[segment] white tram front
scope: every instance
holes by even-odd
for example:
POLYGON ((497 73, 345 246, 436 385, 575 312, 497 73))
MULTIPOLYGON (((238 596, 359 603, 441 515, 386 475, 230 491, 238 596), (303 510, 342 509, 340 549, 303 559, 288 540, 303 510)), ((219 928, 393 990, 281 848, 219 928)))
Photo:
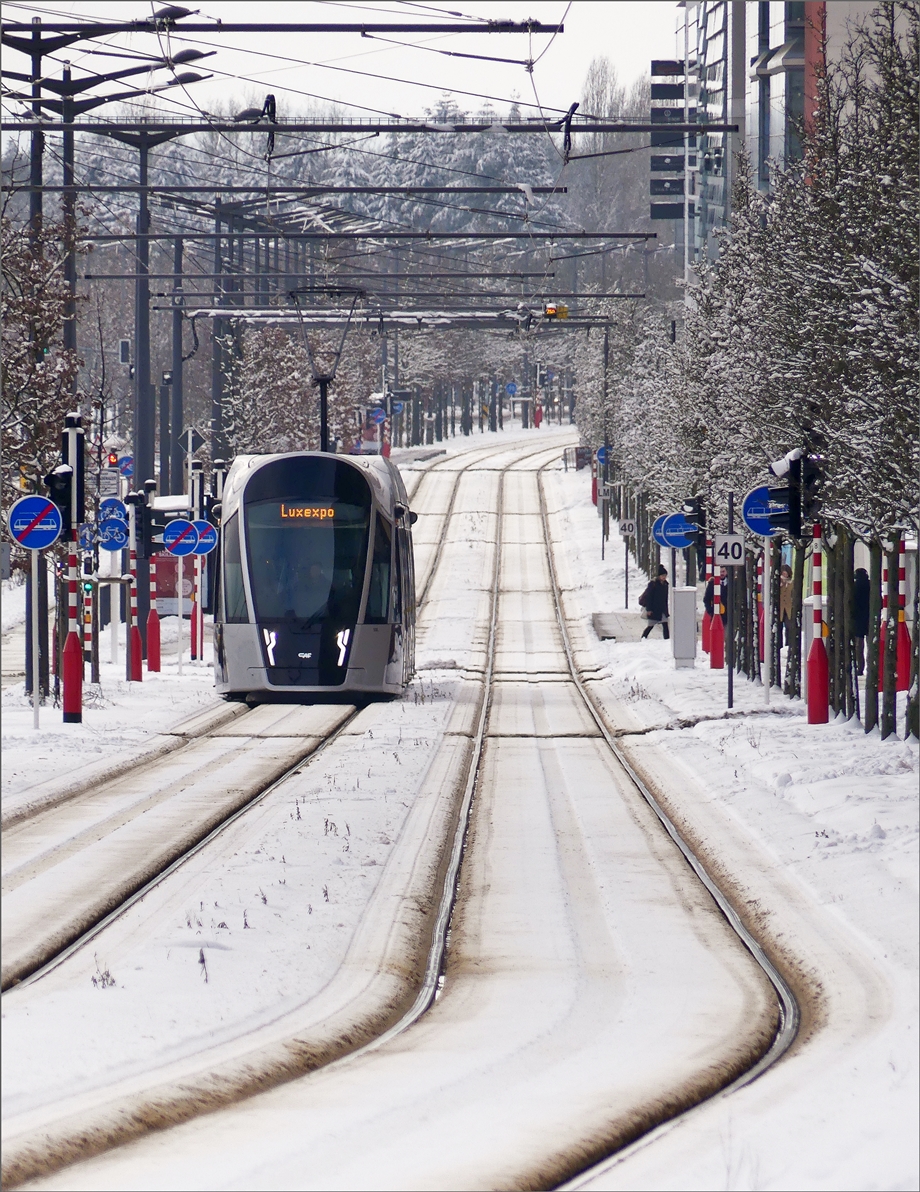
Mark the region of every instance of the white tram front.
POLYGON ((413 522, 400 472, 387 459, 303 452, 236 458, 222 493, 220 546, 215 611, 215 672, 217 691, 226 697, 259 702, 274 700, 310 702, 362 694, 395 695, 401 692, 414 671, 415 588, 411 528, 413 522))

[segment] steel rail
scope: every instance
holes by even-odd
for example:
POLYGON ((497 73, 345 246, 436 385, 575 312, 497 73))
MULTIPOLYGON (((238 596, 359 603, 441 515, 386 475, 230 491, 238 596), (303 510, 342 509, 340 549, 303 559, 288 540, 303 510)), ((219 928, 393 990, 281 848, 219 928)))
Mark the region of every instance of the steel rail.
MULTIPOLYGON (((468 830, 475 789, 479 774, 491 700, 501 572, 501 531, 505 473, 522 460, 516 457, 501 470, 491 594, 491 605, 482 702, 467 765, 467 775, 458 811, 421 984, 410 1008, 389 1028, 362 1045, 315 1068, 307 1066, 299 1072, 287 1066, 279 1077, 267 1080, 260 1078, 254 1093, 320 1069, 328 1069, 377 1049, 415 1023, 430 1007, 439 993, 451 918, 468 830)), ((275 789, 291 775, 289 771, 212 832, 195 847, 113 912, 101 923, 40 970, 17 985, 17 989, 39 979, 87 942, 178 867, 217 836, 230 823, 275 789)), ((477 459, 463 460, 454 484, 451 505, 464 475, 489 456, 507 451, 510 445, 491 445, 483 454, 476 450, 477 459)), ((350 718, 313 753, 292 769, 300 769, 336 740, 354 717, 350 718)), ((100 1147, 94 1154, 102 1153, 150 1132, 150 1127, 141 1127, 130 1139, 100 1147)), ((71 1164, 65 1161, 48 1168, 43 1166, 36 1174, 45 1175, 64 1169, 71 1164)), ((176 1122, 189 1120, 215 1108, 211 1104, 208 1108, 180 1115, 176 1122)), ((527 453, 524 459, 548 449, 543 447, 527 453)), ((430 573, 432 578, 440 561, 440 551, 430 573)), ((459 462, 455 456, 436 463, 459 462)), ((233 1101, 242 1099, 236 1094, 233 1101)))
MULTIPOLYGON (((801 1011, 793 990, 752 933, 745 925, 728 896, 723 891, 646 784, 637 773, 619 746, 594 698, 585 686, 576 663, 562 607, 561 591, 556 570, 543 475, 550 462, 538 469, 537 478, 545 547, 557 620, 571 679, 610 751, 712 898, 721 913, 775 990, 779 1015, 778 1027, 768 1050, 746 1071, 716 1092, 706 1096, 690 1109, 666 1116, 638 1137, 646 1138, 651 1131, 690 1112, 717 1097, 724 1096, 753 1082, 784 1055, 796 1040, 801 1020, 801 1011)), ((610 1156, 559 1187, 576 1189, 604 1170, 614 1156, 610 1156)))

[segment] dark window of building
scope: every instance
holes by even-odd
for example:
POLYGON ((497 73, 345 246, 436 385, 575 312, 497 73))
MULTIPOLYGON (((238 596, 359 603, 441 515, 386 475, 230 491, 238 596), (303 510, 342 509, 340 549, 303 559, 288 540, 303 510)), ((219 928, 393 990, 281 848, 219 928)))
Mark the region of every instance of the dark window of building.
POLYGON ((798 159, 802 156, 800 133, 804 116, 804 68, 794 68, 787 71, 786 82, 786 139, 785 154, 787 163, 798 159))
POLYGON ((770 5, 768 1, 758 3, 758 47, 760 54, 769 49, 770 43, 770 5))
POLYGON ((770 153, 770 79, 762 76, 758 81, 758 178, 761 183, 769 183, 768 161, 770 153))

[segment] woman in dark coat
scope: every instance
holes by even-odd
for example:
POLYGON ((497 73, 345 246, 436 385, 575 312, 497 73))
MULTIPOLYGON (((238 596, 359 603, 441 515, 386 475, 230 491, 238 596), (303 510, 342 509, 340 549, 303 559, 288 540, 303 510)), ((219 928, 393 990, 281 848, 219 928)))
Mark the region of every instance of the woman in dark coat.
POLYGON ((659 566, 657 578, 651 581, 639 599, 639 603, 645 610, 649 623, 642 635, 643 639, 647 638, 656 624, 661 624, 664 638, 669 639, 668 610, 668 587, 667 570, 663 566, 659 566))

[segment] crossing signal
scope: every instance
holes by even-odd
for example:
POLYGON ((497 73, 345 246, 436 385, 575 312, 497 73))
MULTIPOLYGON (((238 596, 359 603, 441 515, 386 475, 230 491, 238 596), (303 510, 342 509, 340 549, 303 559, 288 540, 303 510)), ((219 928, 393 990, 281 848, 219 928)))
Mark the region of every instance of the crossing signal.
POLYGON ((701 549, 705 547, 706 535, 706 511, 701 499, 697 497, 684 499, 682 510, 688 522, 697 527, 696 532, 696 545, 701 549))
POLYGON ((795 449, 782 458, 769 466, 776 476, 788 476, 788 485, 768 488, 770 500, 779 504, 788 504, 788 513, 776 515, 773 520, 785 529, 793 538, 800 539, 803 533, 803 523, 815 521, 821 509, 820 489, 824 480, 821 456, 814 454, 807 455, 800 449, 795 449))
POLYGON ((822 505, 820 490, 824 480, 819 456, 810 455, 803 458, 801 462, 801 515, 803 520, 807 522, 813 522, 818 518, 822 505))

